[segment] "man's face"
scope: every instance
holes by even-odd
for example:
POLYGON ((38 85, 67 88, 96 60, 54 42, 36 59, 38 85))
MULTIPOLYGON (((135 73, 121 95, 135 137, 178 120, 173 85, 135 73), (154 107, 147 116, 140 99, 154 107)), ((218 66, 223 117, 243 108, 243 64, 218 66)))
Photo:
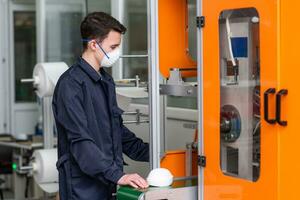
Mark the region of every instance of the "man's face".
POLYGON ((94 51, 96 57, 100 64, 106 53, 106 54, 112 51, 119 47, 121 42, 121 34, 118 32, 114 31, 110 31, 108 35, 101 43, 94 41, 92 42, 90 47, 92 51, 94 51), (100 47, 98 46, 99 44, 100 46, 100 47), (104 50, 105 52, 105 53, 103 52, 104 50), (101 49, 102 47, 102 51, 101 49))
POLYGON ((110 31, 107 37, 107 38, 104 39, 101 44, 100 44, 103 49, 106 53, 108 53, 112 51, 118 47, 120 46, 121 40, 121 34, 118 32, 114 31, 110 31))

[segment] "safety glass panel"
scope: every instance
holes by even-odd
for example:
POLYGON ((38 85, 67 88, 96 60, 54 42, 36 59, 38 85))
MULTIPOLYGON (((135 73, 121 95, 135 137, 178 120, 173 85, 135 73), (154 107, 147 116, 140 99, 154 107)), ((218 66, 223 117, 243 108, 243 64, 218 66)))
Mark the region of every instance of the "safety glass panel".
POLYGON ((36 20, 34 11, 14 11, 13 15, 14 37, 14 48, 15 80, 15 102, 34 102, 36 99, 34 92, 33 86, 29 84, 25 84, 21 83, 21 78, 33 76, 32 75, 33 68, 36 63, 36 20))
MULTIPOLYGON (((123 54, 128 55, 147 55, 148 47, 148 38, 147 31, 148 33, 147 24, 147 1, 135 0, 128 0, 124 2, 124 24, 127 28, 127 32, 124 36, 123 44, 123 54)), ((123 59, 123 68, 124 78, 134 78, 137 74, 142 82, 149 80, 148 79, 148 57, 136 57, 132 58, 123 59)))
POLYGON ((260 172, 260 134, 261 130, 260 95, 260 87, 259 30, 259 16, 257 11, 253 7, 248 9, 227 10, 220 13, 219 24, 220 66, 220 160, 221 168, 224 174, 252 181, 258 180, 260 172))
POLYGON ((71 1, 67 0, 45 0, 46 24, 46 49, 45 58, 47 62, 56 62, 61 61, 65 62, 70 66, 76 61, 77 57, 81 55, 82 52, 80 30, 79 28, 82 20, 86 13, 86 2, 83 0, 75 0, 71 1))
POLYGON ((111 0, 88 0, 86 1, 87 11, 88 13, 97 12, 102 12, 111 13, 111 0))

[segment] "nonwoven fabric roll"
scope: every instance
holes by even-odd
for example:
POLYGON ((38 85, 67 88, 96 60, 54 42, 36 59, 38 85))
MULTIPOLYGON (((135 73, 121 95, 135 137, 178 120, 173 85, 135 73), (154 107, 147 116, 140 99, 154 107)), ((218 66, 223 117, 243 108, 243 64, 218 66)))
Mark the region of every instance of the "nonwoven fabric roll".
POLYGON ((54 63, 38 63, 35 67, 33 72, 34 86, 36 90, 37 95, 41 98, 44 97, 48 97, 53 95, 54 89, 57 82, 59 78, 68 68, 68 66, 63 62, 56 62, 54 63))
POLYGON ((39 186, 46 192, 51 193, 57 192, 58 190, 58 172, 56 167, 57 157, 57 149, 45 149, 43 150, 36 150, 33 154, 33 164, 32 162, 34 179, 39 186))

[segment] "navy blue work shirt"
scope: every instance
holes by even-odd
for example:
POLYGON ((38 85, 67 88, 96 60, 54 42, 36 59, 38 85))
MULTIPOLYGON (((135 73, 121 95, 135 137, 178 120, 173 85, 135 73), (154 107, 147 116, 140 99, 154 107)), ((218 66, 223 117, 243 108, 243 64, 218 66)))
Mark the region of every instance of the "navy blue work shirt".
POLYGON ((99 73, 82 58, 80 57, 77 62, 64 73, 60 78, 55 89, 53 99, 53 111, 57 128, 58 136, 58 159, 57 166, 59 173, 59 191, 61 200, 99 200, 110 199, 117 182, 123 175, 123 159, 122 152, 134 160, 141 161, 149 161, 149 145, 138 138, 128 129, 123 125, 122 116, 123 111, 117 105, 114 81, 110 75, 101 68, 99 73))

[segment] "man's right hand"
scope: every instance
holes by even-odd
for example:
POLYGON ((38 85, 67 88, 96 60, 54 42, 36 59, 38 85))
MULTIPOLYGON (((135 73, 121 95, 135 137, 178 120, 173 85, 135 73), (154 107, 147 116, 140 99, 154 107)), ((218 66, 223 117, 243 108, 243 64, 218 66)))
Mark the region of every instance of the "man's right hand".
POLYGON ((120 178, 118 182, 118 185, 129 185, 137 189, 140 188, 144 189, 149 187, 149 186, 146 180, 137 174, 126 174, 120 178))

